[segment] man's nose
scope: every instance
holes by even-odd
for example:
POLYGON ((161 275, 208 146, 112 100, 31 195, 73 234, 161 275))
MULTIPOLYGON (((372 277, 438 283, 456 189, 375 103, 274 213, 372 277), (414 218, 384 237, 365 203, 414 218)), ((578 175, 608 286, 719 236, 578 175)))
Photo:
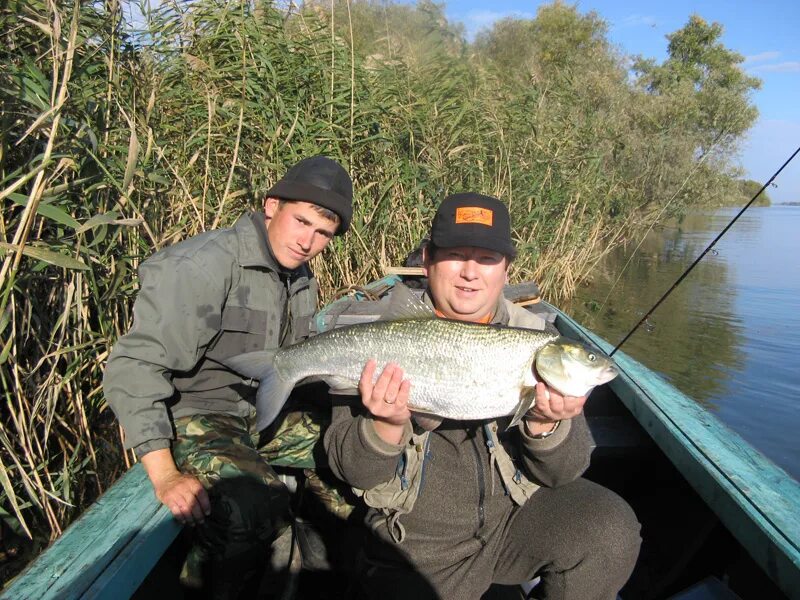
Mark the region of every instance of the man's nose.
POLYGON ((477 277, 477 263, 473 260, 465 260, 462 266, 462 277, 466 279, 473 279, 477 277))
POLYGON ((303 231, 300 235, 298 241, 299 245, 305 250, 307 250, 311 247, 314 234, 313 230, 308 229, 303 231))

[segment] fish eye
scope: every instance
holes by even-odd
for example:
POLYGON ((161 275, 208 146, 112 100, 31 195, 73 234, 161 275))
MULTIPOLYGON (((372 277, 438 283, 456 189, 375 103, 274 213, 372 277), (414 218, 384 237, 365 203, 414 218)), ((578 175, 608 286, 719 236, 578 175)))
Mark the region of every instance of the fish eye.
POLYGON ((591 362, 595 362, 597 357, 596 356, 594 353, 589 353, 588 356, 588 360, 591 362))

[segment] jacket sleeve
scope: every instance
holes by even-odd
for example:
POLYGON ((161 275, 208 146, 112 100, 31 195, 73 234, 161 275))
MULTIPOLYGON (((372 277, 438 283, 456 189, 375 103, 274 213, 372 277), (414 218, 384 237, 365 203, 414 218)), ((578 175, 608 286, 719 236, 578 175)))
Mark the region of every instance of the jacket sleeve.
POLYGON ((411 437, 411 423, 408 424, 401 443, 396 445, 385 442, 376 432, 372 420, 369 416, 358 413, 357 409, 347 405, 334 405, 332 423, 326 432, 324 438, 324 446, 330 467, 335 475, 353 487, 364 489, 370 489, 380 484, 391 480, 395 473, 400 456, 411 437))
POLYGON ((524 420, 518 425, 522 456, 527 474, 536 482, 546 487, 557 487, 578 478, 588 467, 594 442, 583 414, 579 414, 574 418, 560 422, 558 427, 552 435, 542 439, 536 439, 529 435, 524 420))
POLYGON ((105 369, 103 383, 105 396, 123 428, 126 436, 126 447, 134 449, 139 457, 153 450, 169 447, 174 436, 165 401, 173 397, 172 373, 191 370, 219 330, 225 297, 227 274, 212 277, 214 270, 200 265, 191 258, 164 253, 148 259, 140 268, 140 290, 133 308, 134 318, 131 330, 117 341, 105 369))

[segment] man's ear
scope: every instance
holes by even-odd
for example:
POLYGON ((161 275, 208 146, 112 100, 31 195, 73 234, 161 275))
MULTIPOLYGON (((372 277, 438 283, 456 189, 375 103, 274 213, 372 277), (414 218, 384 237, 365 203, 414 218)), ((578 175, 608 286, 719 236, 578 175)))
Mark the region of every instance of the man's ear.
POLYGON ((422 255, 422 266, 424 273, 425 277, 428 277, 428 269, 430 262, 430 252, 428 244, 424 244, 421 249, 422 255))
POLYGON ((280 199, 271 197, 266 197, 264 200, 264 204, 263 206, 266 218, 271 219, 276 214, 280 207, 280 199))

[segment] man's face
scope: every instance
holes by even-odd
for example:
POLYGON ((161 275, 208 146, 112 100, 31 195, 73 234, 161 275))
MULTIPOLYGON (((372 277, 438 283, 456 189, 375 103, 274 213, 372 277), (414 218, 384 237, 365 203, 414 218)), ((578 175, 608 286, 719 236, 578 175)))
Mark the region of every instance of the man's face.
POLYGON ((500 297, 507 279, 508 260, 503 254, 490 250, 468 246, 450 248, 438 248, 432 258, 426 250, 424 257, 424 263, 430 291, 437 309, 448 318, 467 321, 479 321, 493 312, 500 297))
POLYGON ((321 252, 333 237, 338 227, 336 222, 319 214, 312 203, 300 201, 282 202, 275 198, 266 198, 264 206, 268 237, 273 254, 280 265, 288 269, 295 269, 321 252))

